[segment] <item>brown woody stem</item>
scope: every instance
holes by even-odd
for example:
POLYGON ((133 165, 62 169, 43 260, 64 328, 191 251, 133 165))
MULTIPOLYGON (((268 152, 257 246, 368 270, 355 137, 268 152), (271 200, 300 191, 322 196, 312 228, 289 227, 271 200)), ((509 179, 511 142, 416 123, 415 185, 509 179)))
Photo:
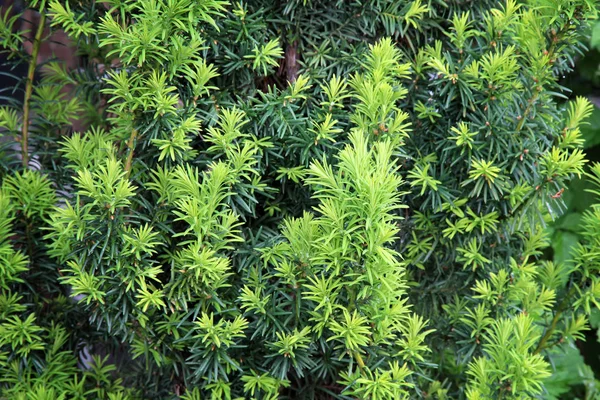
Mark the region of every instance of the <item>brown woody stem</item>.
POLYGON ((137 130, 133 129, 130 136, 128 141, 127 144, 129 151, 124 168, 127 177, 129 176, 132 164, 132 162, 134 151, 134 143, 137 136, 137 130))
POLYGON ((45 26, 46 14, 40 9, 40 21, 33 41, 31 58, 29 64, 24 98, 23 111, 23 122, 21 136, 22 161, 23 167, 27 168, 29 161, 29 151, 28 147, 29 131, 30 101, 33 88, 33 84, 39 51, 41 45, 41 41, 45 26))

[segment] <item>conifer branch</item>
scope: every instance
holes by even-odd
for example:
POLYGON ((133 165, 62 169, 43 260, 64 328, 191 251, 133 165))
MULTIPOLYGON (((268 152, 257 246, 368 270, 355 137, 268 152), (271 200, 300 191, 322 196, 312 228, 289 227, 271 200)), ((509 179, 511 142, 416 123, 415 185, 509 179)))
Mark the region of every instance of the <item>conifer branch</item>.
MULTIPOLYGON (((525 122, 532 110, 534 104, 537 100, 542 89, 539 85, 535 90, 535 92, 529 100, 525 110, 516 128, 516 132, 520 132, 523 127, 525 122)), ((565 28, 558 32, 553 35, 553 41, 548 51, 549 59, 550 61, 554 57, 556 49, 556 44, 560 39, 560 37, 565 30, 570 28, 572 24, 567 24, 565 28)))
MULTIPOLYGON (((542 89, 539 85, 535 90, 535 92, 529 99, 525 110, 516 128, 516 132, 520 132, 524 125, 526 120, 533 109, 534 104, 537 100, 542 89)), ((526 204, 538 190, 538 189, 543 187, 548 181, 544 180, 543 182, 539 184, 537 189, 530 192, 521 202, 509 215, 516 215, 517 213, 522 211, 526 204)), ((548 52, 551 60, 556 50, 556 43, 560 40, 559 38, 564 31, 564 29, 553 35, 553 41, 548 52)), ((566 29, 572 25, 568 24, 566 29)))
POLYGON ((576 285, 573 285, 561 301, 561 302, 557 308, 554 316, 552 320, 550 325, 543 336, 540 340, 533 354, 538 354, 542 351, 547 348, 546 344, 553 334, 558 324, 561 320, 560 318, 566 309, 568 305, 568 301, 574 293, 576 289, 576 285))
POLYGON ((21 139, 22 161, 23 167, 27 168, 29 161, 29 153, 28 144, 29 128, 30 102, 37 63, 38 56, 41 44, 41 40, 44 30, 46 16, 42 9, 40 11, 40 18, 38 27, 32 45, 32 52, 28 68, 27 78, 25 90, 23 109, 23 121, 21 139))

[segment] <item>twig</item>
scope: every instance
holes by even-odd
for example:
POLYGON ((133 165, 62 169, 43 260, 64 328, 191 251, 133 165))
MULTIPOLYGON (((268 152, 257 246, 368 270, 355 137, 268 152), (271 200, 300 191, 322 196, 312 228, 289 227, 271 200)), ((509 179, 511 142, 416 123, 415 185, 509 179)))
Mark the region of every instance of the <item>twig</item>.
POLYGON ((22 161, 23 167, 27 168, 29 161, 28 146, 29 126, 30 104, 30 100, 32 92, 35 72, 39 52, 41 44, 41 40, 44 30, 46 16, 42 9, 40 12, 40 21, 33 41, 31 58, 29 64, 25 91, 23 109, 23 123, 21 137, 22 161))
POLYGON ((365 364, 358 350, 352 352, 354 358, 358 365, 360 370, 362 371, 365 367, 365 364))
POLYGON ((544 335, 541 339, 533 354, 538 354, 547 347, 546 344, 547 342, 553 334, 559 321, 559 319, 566 308, 568 303, 568 300, 574 292, 576 287, 574 284, 570 289, 568 293, 564 296, 561 302, 557 308, 556 312, 549 327, 546 331, 544 335))
MULTIPOLYGON (((526 108, 523 115, 516 128, 516 131, 519 132, 523 127, 525 122, 532 110, 535 102, 538 98, 541 90, 536 88, 534 94, 529 100, 526 108)), ((569 23, 566 27, 561 29, 558 33, 553 33, 553 41, 548 51, 549 60, 553 60, 552 59, 556 50, 556 46, 561 37, 562 33, 570 28, 571 24, 569 23)))
POLYGON ((137 136, 137 130, 133 129, 127 143, 127 146, 129 150, 129 154, 128 154, 124 168, 124 169, 126 173, 126 177, 129 177, 130 172, 132 164, 132 162, 134 151, 134 142, 137 136))
POLYGON ((523 127, 526 120, 531 112, 533 108, 533 106, 539 95, 539 91, 537 89, 533 96, 529 99, 528 104, 516 128, 516 132, 520 132, 523 127))

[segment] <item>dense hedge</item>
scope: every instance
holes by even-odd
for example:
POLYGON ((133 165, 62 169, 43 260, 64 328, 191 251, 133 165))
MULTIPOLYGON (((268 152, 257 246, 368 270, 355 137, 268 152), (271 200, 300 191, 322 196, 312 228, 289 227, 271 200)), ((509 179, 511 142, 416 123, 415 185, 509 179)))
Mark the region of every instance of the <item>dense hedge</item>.
MULTIPOLYGON (((569 180, 584 173, 582 126, 593 108, 583 97, 563 102, 568 90, 557 83, 582 51, 589 22, 596 18, 597 6, 592 0, 466 1, 251 1, 230 3, 218 0, 112 0, 104 3, 34 0, 27 5, 40 12, 40 26, 30 44, 14 29, 17 17, 3 11, 1 44, 14 63, 27 62, 30 74, 16 89, 24 91, 23 102, 0 107, 0 125, 7 140, 0 158, 0 377, 1 397, 29 399, 245 398, 474 399, 549 398, 556 350, 583 337, 589 316, 600 300, 599 261, 600 209, 592 207, 581 220, 582 242, 565 261, 556 263, 539 258, 549 239, 544 224, 564 213, 563 193, 569 180), (55 59, 38 66, 37 53, 47 34, 43 24, 66 31, 77 46, 81 67, 71 71, 55 59), (92 362, 77 361, 87 350, 96 354, 92 362), (73 132, 73 122, 90 127, 84 132, 73 132)), ((589 178, 600 185, 600 165, 591 166, 589 178)))

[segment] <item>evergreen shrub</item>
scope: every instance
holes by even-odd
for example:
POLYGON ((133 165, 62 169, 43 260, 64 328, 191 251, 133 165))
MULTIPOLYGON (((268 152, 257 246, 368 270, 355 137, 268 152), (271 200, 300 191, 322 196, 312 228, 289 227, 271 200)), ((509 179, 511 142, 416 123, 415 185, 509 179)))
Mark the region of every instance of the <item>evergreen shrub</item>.
POLYGON ((586 173, 600 186, 600 164, 586 169, 580 128, 593 109, 585 98, 568 99, 569 90, 558 83, 584 49, 584 38, 599 8, 594 0, 429 0, 303 1, 139 0, 82 1, 28 0, 26 5, 40 13, 40 23, 30 44, 16 28, 19 15, 5 8, 0 19, 2 49, 14 63, 28 65, 28 77, 12 90, 23 91, 23 102, 0 107, 2 135, 0 213, 0 397, 8 399, 352 399, 517 399, 552 398, 547 385, 554 377, 553 359, 585 334, 590 313, 600 302, 600 203, 587 212, 580 227, 583 240, 569 260, 555 264, 542 256, 549 244, 545 225, 564 211, 562 196, 569 179, 586 173), (56 58, 38 65, 39 46, 55 29, 63 29, 76 45, 80 68, 70 71, 56 58), (73 123, 89 127, 83 132, 73 131, 73 123))

